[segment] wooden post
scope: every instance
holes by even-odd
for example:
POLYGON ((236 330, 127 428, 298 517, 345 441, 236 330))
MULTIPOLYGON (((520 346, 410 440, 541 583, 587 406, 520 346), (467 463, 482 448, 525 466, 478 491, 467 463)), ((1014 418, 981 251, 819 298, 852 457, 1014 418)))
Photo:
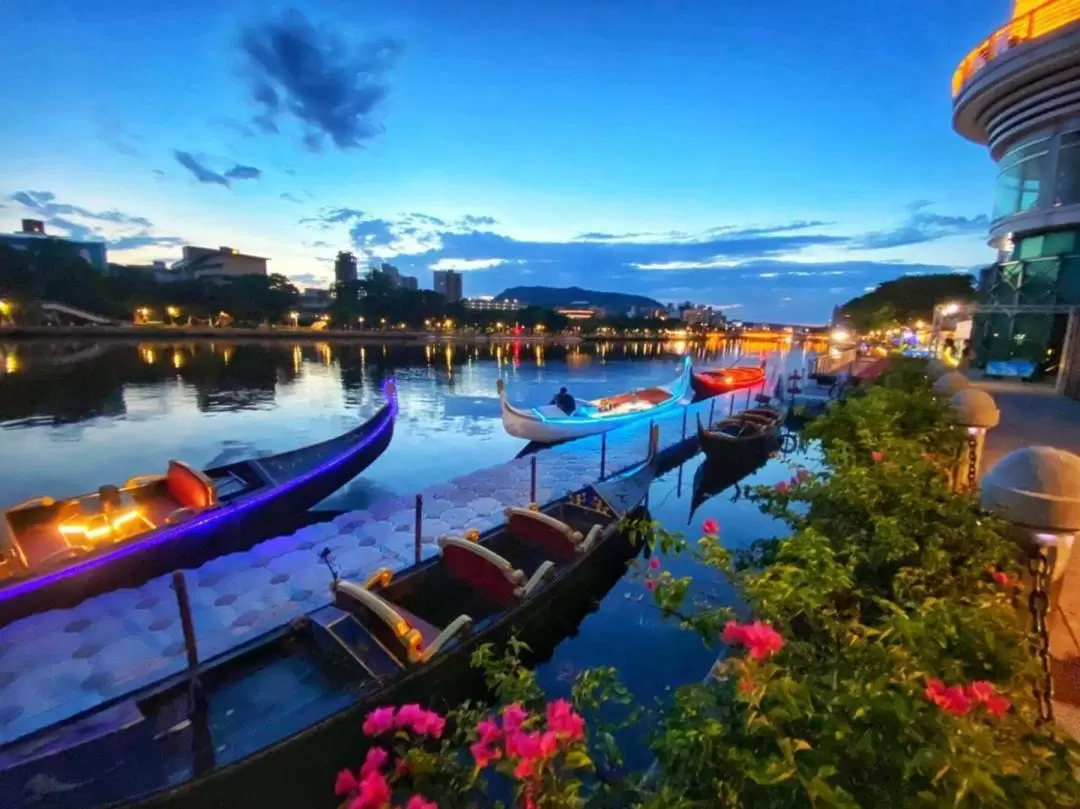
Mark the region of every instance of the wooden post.
POLYGON ((189 598, 183 571, 177 570, 172 573, 172 583, 176 596, 180 615, 188 666, 189 704, 189 711, 194 713, 203 700, 200 684, 198 678, 198 657, 197 644, 189 598))
POLYGON ((751 392, 752 392, 750 388, 747 389, 746 400, 746 408, 749 408, 751 401, 751 392))
POLYGON ((710 401, 709 421, 708 422, 710 428, 714 422, 715 396, 710 401))
POLYGON ((415 501, 415 564, 421 563, 422 551, 421 545, 422 541, 423 500, 422 494, 417 494, 415 501))
POLYGON ((729 416, 733 414, 734 410, 734 392, 729 395, 729 416))
POLYGON ((647 455, 651 455, 653 451, 653 446, 655 425, 653 420, 650 420, 649 424, 649 428, 647 442, 647 455))
POLYGON ((601 449, 600 472, 600 479, 603 480, 605 476, 606 468, 606 432, 601 434, 601 449))
POLYGON ((535 454, 531 456, 530 463, 530 503, 535 503, 537 494, 537 469, 536 456, 535 454))
POLYGON ((686 436, 687 424, 687 415, 688 407, 684 407, 682 416, 682 428, 681 439, 685 440, 686 436))

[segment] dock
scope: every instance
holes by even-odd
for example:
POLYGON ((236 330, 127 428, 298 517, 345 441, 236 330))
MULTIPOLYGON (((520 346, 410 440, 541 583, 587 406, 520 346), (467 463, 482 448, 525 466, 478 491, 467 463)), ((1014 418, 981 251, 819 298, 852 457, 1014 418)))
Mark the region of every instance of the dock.
MULTIPOLYGON (((416 495, 389 497, 371 505, 263 542, 246 551, 221 556, 185 573, 200 661, 205 665, 330 603, 330 573, 318 554, 328 548, 342 576, 362 579, 384 566, 397 571, 416 563, 418 533, 422 560, 437 553, 437 538, 476 529, 484 531, 502 523, 506 507, 550 502, 601 478, 601 453, 607 475, 644 460, 651 422, 643 421, 617 430, 559 445, 432 486, 416 495), (416 518, 418 498, 423 514, 418 532, 416 518), (535 497, 530 497, 535 459, 535 497)), ((82 716, 104 705, 134 697, 166 679, 183 675, 187 662, 179 611, 169 576, 161 576, 135 588, 111 591, 70 608, 36 614, 0 628, 0 744, 8 744, 56 723, 82 716)), ((659 429, 658 460, 662 469, 670 469, 697 452, 696 422, 746 408, 753 394, 741 391, 672 410, 655 421, 659 429)))

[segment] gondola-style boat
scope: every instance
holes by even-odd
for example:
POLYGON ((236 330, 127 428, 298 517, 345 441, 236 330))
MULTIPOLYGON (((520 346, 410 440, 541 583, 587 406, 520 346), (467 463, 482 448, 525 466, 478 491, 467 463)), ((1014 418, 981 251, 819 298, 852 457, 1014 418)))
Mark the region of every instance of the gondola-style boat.
POLYGON ((762 405, 716 422, 709 428, 705 428, 698 416, 698 435, 701 448, 709 458, 718 459, 752 456, 766 456, 777 444, 786 413, 782 406, 762 405))
POLYGON ((646 461, 542 507, 510 508, 505 523, 483 534, 439 539, 439 554, 394 575, 389 569, 374 571, 363 581, 340 580, 324 551, 333 604, 199 668, 200 697, 189 700, 189 680, 182 676, 97 708, 95 712, 0 749, 0 789, 6 809, 119 806, 221 807, 235 805, 238 795, 265 808, 306 806, 329 792, 337 770, 356 766, 364 748, 363 716, 375 706, 416 702, 439 710, 483 687, 481 675, 469 662, 479 644, 504 641, 511 635, 542 651, 573 630, 591 601, 607 591, 636 552, 622 519, 639 512, 655 473, 655 436, 646 461))
POLYGON ((121 486, 103 486, 96 492, 66 499, 38 498, 6 510, 0 530, 0 626, 42 610, 73 606, 88 597, 117 588, 134 586, 175 569, 195 566, 215 556, 249 547, 281 530, 282 522, 318 503, 367 468, 390 444, 398 402, 393 381, 385 385, 386 402, 370 419, 340 436, 300 449, 199 471, 181 462, 170 461, 165 474, 132 478, 121 486))
POLYGON ((654 418, 686 402, 691 394, 692 363, 690 357, 685 357, 679 377, 671 384, 639 390, 593 400, 578 401, 574 413, 568 414, 553 404, 521 410, 511 405, 507 399, 504 381, 500 379, 498 383, 503 424, 508 433, 516 437, 539 443, 554 443, 601 433, 639 421, 654 418))
MULTIPOLYGON (((697 509, 706 502, 760 469, 771 458, 771 451, 758 454, 748 453, 734 457, 721 459, 711 459, 707 456, 697 469, 694 475, 689 518, 688 523, 692 522, 697 509)), ((740 490, 737 490, 734 499, 738 499, 740 490)))
POLYGON ((760 386, 765 384, 766 367, 764 362, 757 366, 737 366, 725 368, 700 370, 694 372, 692 384, 695 392, 702 397, 724 394, 734 391, 760 386))

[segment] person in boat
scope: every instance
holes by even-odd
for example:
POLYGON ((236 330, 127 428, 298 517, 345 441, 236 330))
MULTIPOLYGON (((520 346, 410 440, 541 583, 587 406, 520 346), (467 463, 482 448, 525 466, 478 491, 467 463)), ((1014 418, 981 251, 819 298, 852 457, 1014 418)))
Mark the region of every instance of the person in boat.
POLYGON ((559 407, 562 411, 568 415, 572 415, 576 408, 576 402, 574 398, 568 391, 567 387, 562 387, 556 395, 552 399, 551 403, 559 407))

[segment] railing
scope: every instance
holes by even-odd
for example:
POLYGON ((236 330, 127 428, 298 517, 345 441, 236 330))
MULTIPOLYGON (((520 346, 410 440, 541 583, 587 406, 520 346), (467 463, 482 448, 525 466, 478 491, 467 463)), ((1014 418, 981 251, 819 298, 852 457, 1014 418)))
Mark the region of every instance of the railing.
POLYGON ((975 74, 992 61, 1018 45, 1040 38, 1080 19, 1080 0, 1048 0, 1048 1, 1015 18, 994 33, 968 54, 955 71, 952 80, 952 96, 957 97, 975 74))

